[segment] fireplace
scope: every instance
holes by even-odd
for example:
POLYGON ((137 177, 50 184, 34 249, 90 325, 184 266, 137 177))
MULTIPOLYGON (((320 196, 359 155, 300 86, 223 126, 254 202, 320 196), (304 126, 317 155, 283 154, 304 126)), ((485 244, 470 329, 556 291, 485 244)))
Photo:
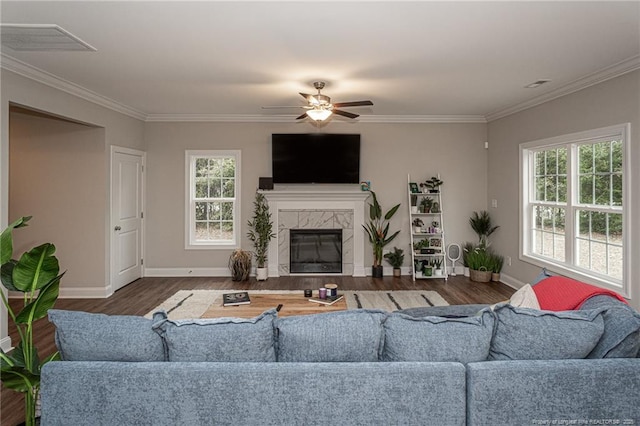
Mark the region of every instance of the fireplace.
POLYGON ((365 201, 369 194, 358 187, 350 188, 322 185, 306 185, 302 188, 289 187, 262 192, 268 200, 271 214, 276 229, 275 238, 269 243, 269 277, 287 276, 291 274, 290 268, 291 252, 290 254, 291 230, 341 230, 341 272, 335 273, 350 276, 366 276, 364 265, 365 234, 362 229, 365 213, 365 201))
POLYGON ((290 273, 342 273, 342 229, 290 229, 290 273))

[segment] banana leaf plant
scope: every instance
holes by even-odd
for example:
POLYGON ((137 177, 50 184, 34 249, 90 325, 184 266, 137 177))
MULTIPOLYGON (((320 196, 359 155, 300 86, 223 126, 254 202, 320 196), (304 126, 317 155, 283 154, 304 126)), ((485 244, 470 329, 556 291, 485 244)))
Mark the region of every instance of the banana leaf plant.
POLYGON ((389 236, 389 221, 400 207, 400 204, 394 205, 383 217, 382 212, 382 208, 378 201, 375 192, 371 191, 372 202, 369 203, 369 222, 362 226, 368 235, 369 240, 373 247, 374 267, 378 267, 382 265, 383 253, 383 248, 393 240, 401 231, 397 231, 389 236))
POLYGON ((0 349, 0 379, 5 387, 25 394, 25 425, 30 426, 36 424, 36 403, 40 389, 40 373, 42 366, 51 361, 60 359, 57 352, 41 360, 33 341, 33 326, 36 321, 46 316, 49 309, 53 307, 58 297, 60 280, 65 273, 59 274, 59 261, 54 255, 56 248, 52 243, 45 243, 26 252, 17 260, 13 259, 13 243, 12 234, 13 230, 26 226, 31 217, 22 217, 7 227, 0 235, 0 243, 1 283, 7 291, 23 293, 23 307, 17 314, 11 307, 4 290, 0 290, 2 301, 18 332, 19 341, 13 350, 7 353, 0 349))

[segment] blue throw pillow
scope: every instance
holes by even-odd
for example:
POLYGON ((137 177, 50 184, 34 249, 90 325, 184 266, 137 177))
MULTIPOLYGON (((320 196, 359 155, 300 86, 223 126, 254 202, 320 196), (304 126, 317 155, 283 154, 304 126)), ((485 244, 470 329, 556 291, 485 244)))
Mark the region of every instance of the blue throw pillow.
POLYGON ((154 321, 153 328, 162 338, 164 342, 168 361, 175 362, 276 362, 274 343, 274 320, 277 314, 274 308, 256 317, 250 319, 234 318, 224 318, 181 320, 169 320, 164 311, 154 313, 154 321))
POLYGON ((601 310, 579 311, 563 311, 557 312, 536 310, 527 308, 517 308, 507 304, 500 304, 494 310, 496 317, 496 328, 492 339, 489 360, 544 360, 567 359, 583 359, 593 350, 603 334, 604 330, 604 323, 601 310))
POLYGON ((57 310, 53 309, 48 312, 49 320, 56 326, 55 342, 62 359, 68 361, 114 361, 137 362, 165 361, 165 354, 162 340, 152 329, 152 321, 143 317, 133 316, 114 316, 76 311, 57 310))
POLYGON ((446 361, 466 363, 486 360, 489 354, 490 345, 494 326, 494 316, 491 310, 487 308, 479 312, 477 316, 462 318, 449 318, 430 316, 419 318, 395 312, 384 321, 385 339, 382 361, 409 361, 442 362, 446 361))
POLYGON ((640 315, 631 307, 612 297, 604 295, 598 295, 590 298, 583 303, 579 310, 588 310, 599 309, 603 310, 604 330, 604 334, 596 346, 588 356, 588 358, 634 358, 639 354, 640 348, 640 315))
POLYGON ((533 286, 543 280, 549 277, 553 276, 553 275, 549 273, 546 269, 547 268, 543 268, 539 274, 530 282, 530 285, 533 286))
POLYGON ((373 362, 378 361, 383 342, 383 333, 382 322, 386 316, 385 311, 359 309, 318 314, 278 318, 276 324, 277 334, 278 362, 373 362))

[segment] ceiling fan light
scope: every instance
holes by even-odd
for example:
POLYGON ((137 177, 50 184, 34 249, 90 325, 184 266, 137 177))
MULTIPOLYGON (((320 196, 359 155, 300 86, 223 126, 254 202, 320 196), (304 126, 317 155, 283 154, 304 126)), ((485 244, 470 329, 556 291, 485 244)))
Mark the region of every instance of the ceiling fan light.
POLYGON ((311 118, 316 121, 323 121, 330 117, 332 113, 330 110, 324 109, 314 109, 307 111, 307 115, 311 118))

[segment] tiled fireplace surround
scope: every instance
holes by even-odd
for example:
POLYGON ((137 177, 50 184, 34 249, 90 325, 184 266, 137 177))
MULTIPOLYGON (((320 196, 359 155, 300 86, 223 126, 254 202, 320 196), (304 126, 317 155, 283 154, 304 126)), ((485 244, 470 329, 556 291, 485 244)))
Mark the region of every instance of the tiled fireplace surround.
POLYGON ((275 238, 270 241, 268 255, 269 277, 289 276, 289 251, 290 237, 289 230, 294 229, 342 229, 343 275, 356 276, 365 276, 364 259, 365 237, 362 227, 364 223, 365 200, 369 194, 360 190, 346 189, 326 189, 289 189, 262 191, 268 201, 274 226, 277 230, 275 238))

